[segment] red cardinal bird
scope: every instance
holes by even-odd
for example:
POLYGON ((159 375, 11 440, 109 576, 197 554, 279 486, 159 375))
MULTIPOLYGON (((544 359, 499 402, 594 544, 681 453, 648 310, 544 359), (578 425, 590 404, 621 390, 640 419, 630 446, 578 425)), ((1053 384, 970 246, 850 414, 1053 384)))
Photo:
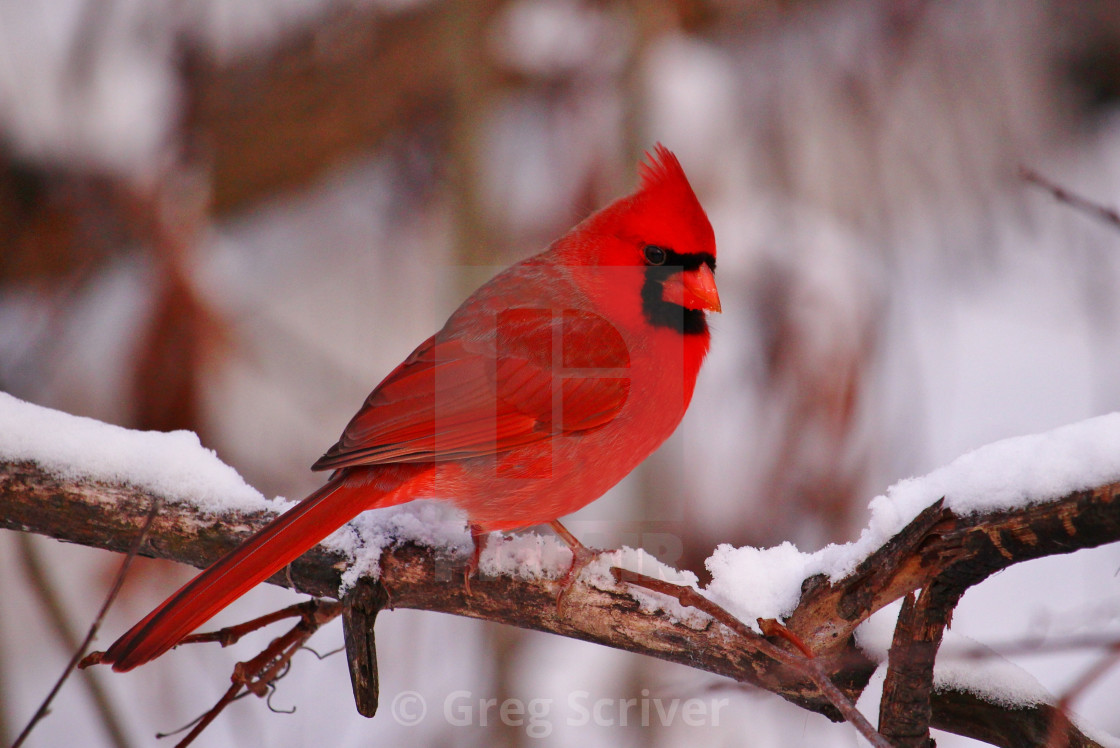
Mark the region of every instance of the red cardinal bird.
POLYGON ((640 169, 641 188, 587 218, 541 253, 512 266, 481 287, 453 313, 441 331, 420 345, 372 391, 339 440, 312 468, 335 471, 326 484, 192 580, 115 642, 101 660, 124 672, 159 656, 234 600, 280 570, 363 510, 396 505, 420 498, 444 498, 465 511, 475 542, 474 566, 486 533, 549 523, 576 551, 588 552, 555 520, 595 500, 630 472, 673 432, 688 406, 710 340, 705 312, 721 310, 714 275, 716 249, 712 228, 675 155, 659 144, 640 169))

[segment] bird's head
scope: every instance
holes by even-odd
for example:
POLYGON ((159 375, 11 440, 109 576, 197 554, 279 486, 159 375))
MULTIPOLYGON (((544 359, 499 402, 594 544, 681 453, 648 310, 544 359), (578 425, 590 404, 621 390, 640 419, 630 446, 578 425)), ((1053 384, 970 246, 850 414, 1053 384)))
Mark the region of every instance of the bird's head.
POLYGON ((641 318, 656 327, 671 327, 687 334, 707 332, 706 312, 722 310, 714 277, 716 250, 713 228, 692 189, 676 156, 659 143, 640 166, 640 187, 636 192, 620 199, 592 215, 562 241, 565 252, 579 264, 603 269, 594 285, 597 296, 624 316, 628 308, 637 313, 639 298, 641 318))

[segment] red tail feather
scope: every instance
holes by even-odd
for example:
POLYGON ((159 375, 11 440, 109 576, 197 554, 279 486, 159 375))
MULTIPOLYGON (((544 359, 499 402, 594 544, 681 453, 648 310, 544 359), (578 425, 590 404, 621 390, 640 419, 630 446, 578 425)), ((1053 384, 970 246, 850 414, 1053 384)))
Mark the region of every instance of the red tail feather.
POLYGON ((236 599, 290 563, 370 505, 368 495, 359 499, 340 477, 330 481, 243 544, 212 565, 185 585, 115 642, 104 655, 103 662, 112 664, 115 671, 127 671, 161 655, 236 599))

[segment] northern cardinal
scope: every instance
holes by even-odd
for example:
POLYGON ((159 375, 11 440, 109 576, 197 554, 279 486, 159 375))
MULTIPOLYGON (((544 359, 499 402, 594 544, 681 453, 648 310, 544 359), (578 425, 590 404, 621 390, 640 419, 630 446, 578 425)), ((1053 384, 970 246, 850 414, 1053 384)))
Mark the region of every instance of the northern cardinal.
POLYGON ((675 155, 659 144, 640 167, 640 189, 591 215, 541 253, 515 264, 481 287, 452 314, 441 331, 421 344, 372 391, 335 444, 312 467, 333 472, 326 484, 193 579, 111 645, 101 660, 124 672, 159 656, 234 600, 280 570, 363 510, 396 505, 420 498, 443 498, 465 511, 475 543, 474 565, 486 533, 549 523, 574 549, 586 551, 557 520, 601 496, 658 447, 678 425, 689 403, 710 339, 705 312, 721 310, 714 275, 716 252, 713 230, 675 155))

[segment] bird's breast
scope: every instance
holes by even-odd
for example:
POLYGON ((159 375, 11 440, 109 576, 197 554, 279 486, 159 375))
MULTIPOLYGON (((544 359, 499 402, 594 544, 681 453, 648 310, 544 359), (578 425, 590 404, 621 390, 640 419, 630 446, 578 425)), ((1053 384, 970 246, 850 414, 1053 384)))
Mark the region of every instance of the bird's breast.
POLYGON ((440 468, 443 482, 456 491, 449 497, 469 514, 471 521, 486 530, 505 530, 548 522, 582 508, 614 486, 663 443, 677 427, 691 398, 699 365, 680 335, 634 335, 620 329, 615 332, 625 344, 625 356, 618 355, 617 341, 611 344, 609 356, 591 349, 578 356, 554 357, 553 391, 546 394, 555 404, 554 432, 547 438, 526 446, 440 468), (597 402, 584 391, 625 393, 623 403, 597 402), (617 412, 604 422, 597 422, 595 408, 609 409, 617 406, 617 412), (568 430, 563 427, 581 420, 594 425, 584 429, 568 430), (610 387, 603 387, 603 380, 612 380, 610 387))

